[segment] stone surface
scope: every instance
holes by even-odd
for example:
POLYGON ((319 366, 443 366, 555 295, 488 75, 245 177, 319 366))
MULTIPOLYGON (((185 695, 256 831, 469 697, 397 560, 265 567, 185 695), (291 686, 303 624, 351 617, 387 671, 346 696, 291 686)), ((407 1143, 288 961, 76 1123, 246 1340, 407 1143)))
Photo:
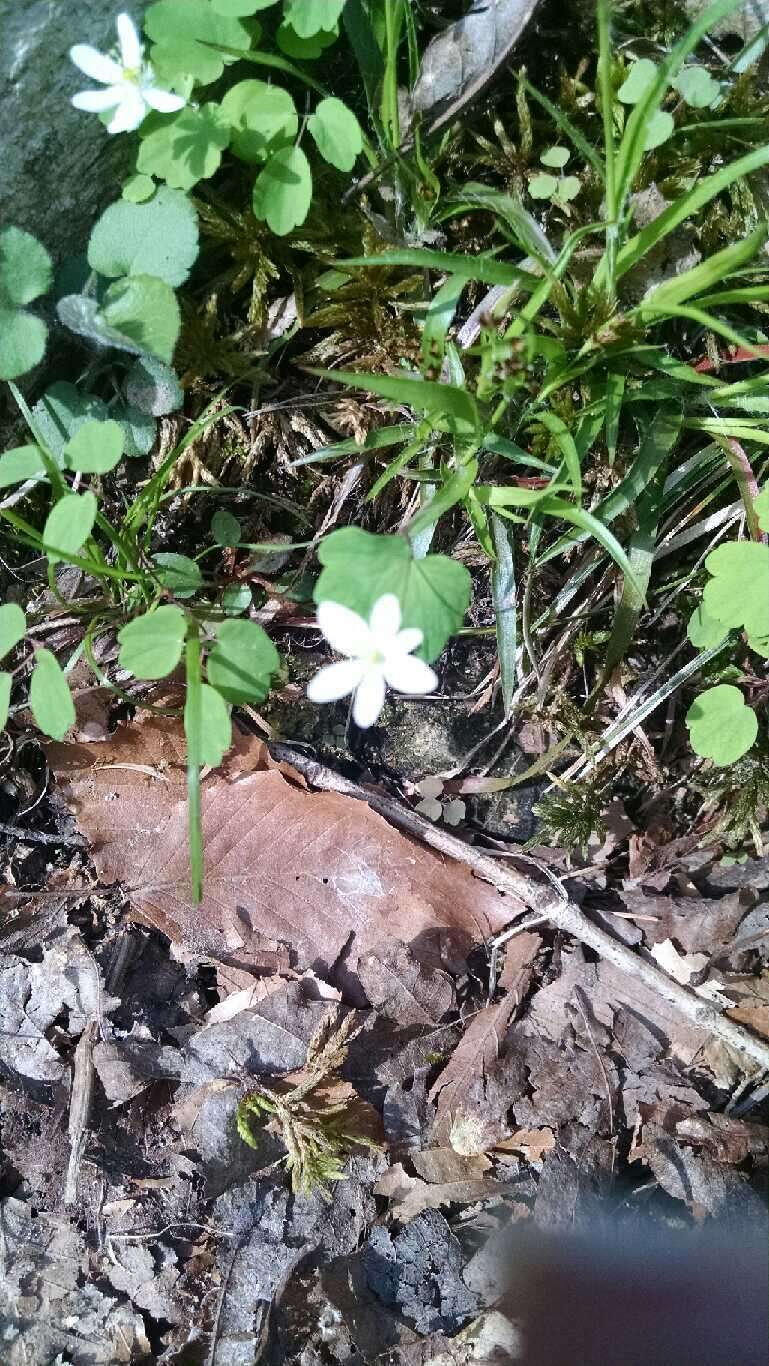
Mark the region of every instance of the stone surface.
MULTIPOLYGON (((97 116, 73 109, 69 99, 78 90, 95 86, 69 61, 68 50, 76 42, 87 42, 106 52, 116 43, 115 18, 122 7, 118 0, 88 0, 87 6, 67 0, 0 0, 0 119, 3 130, 3 172, 0 181, 0 227, 14 224, 36 234, 57 261, 82 250, 97 214, 119 194, 122 174, 131 166, 134 138, 108 135, 97 116)), ((144 7, 144 0, 133 0, 126 8, 138 24, 144 7)))

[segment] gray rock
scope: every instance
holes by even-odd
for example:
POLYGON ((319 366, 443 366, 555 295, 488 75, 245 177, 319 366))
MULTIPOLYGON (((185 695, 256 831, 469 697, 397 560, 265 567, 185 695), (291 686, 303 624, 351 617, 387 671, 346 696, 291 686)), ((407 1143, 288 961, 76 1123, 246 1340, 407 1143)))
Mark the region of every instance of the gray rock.
MULTIPOLYGON (((0 226, 13 224, 36 234, 57 261, 82 250, 97 214, 119 195, 121 179, 132 163, 133 138, 108 135, 97 116, 73 109, 69 99, 79 90, 95 86, 68 60, 69 47, 83 41, 107 52, 116 44, 115 18, 121 6, 113 0, 89 0, 88 6, 72 4, 69 0, 0 0, 0 103, 3 131, 3 173, 0 183, 0 226)), ((146 0, 133 0, 127 8, 138 25, 146 0)))

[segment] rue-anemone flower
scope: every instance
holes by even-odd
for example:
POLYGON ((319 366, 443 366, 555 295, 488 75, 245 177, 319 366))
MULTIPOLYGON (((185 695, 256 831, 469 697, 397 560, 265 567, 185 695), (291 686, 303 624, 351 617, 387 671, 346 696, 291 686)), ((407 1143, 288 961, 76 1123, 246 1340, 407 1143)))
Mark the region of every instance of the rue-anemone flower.
POLYGON ((114 115, 106 129, 111 134, 132 131, 139 127, 150 110, 165 113, 178 112, 187 102, 181 97, 157 86, 152 65, 144 60, 141 39, 129 14, 120 13, 116 22, 119 44, 119 59, 104 54, 88 44, 77 44, 70 49, 70 59, 84 74, 106 86, 105 90, 90 90, 77 93, 71 103, 78 109, 98 113, 114 110, 114 115))
POLYGON ((347 607, 329 600, 319 603, 317 615, 318 626, 333 649, 347 658, 323 668, 309 683, 306 693, 310 700, 319 703, 334 701, 352 693, 352 717, 359 727, 368 728, 376 721, 384 705, 386 685, 399 692, 422 695, 435 690, 439 682, 433 670, 411 653, 422 644, 423 634, 419 628, 401 628, 401 607, 397 596, 390 593, 382 596, 374 604, 368 622, 347 607))

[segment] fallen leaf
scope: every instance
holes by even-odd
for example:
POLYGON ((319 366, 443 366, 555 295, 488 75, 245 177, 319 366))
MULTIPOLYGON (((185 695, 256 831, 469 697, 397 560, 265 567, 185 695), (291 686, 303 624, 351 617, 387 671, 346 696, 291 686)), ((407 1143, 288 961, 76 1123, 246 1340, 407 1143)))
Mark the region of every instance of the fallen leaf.
POLYGON ((702 954, 693 955, 689 954, 683 955, 679 954, 671 939, 666 939, 653 945, 651 949, 651 955, 664 970, 677 981, 684 985, 689 985, 693 977, 700 975, 707 968, 709 960, 706 955, 702 954))
POLYGON ((113 740, 94 749, 85 745, 50 745, 47 753, 63 794, 94 847, 94 859, 101 881, 128 883, 134 915, 188 950, 247 968, 253 960, 254 936, 290 942, 301 967, 309 966, 326 975, 353 935, 356 952, 366 952, 390 937, 409 942, 420 961, 439 965, 447 936, 459 956, 504 926, 520 905, 474 877, 468 868, 445 859, 398 832, 364 803, 336 793, 310 794, 273 765, 265 745, 253 737, 240 738, 222 768, 204 778, 202 795, 205 860, 204 898, 198 907, 191 904, 186 829, 184 741, 178 722, 154 716, 139 726, 121 726, 113 740))
POLYGON ((388 1169, 374 1186, 374 1193, 387 1198, 390 1202, 389 1215, 405 1225, 428 1209, 437 1209, 446 1204, 466 1204, 502 1195, 506 1188, 503 1184, 485 1177, 465 1177, 444 1182, 429 1182, 419 1177, 411 1177, 399 1162, 388 1169))
POLYGON ((712 955, 722 946, 730 943, 738 926, 756 901, 750 892, 739 891, 717 899, 692 897, 651 896, 639 891, 622 891, 620 895, 628 911, 638 916, 647 942, 651 944, 671 939, 686 953, 706 952, 712 955))
POLYGON ((528 1162, 534 1162, 541 1161, 544 1155, 554 1149, 556 1142, 552 1129, 546 1127, 537 1129, 519 1129, 508 1138, 500 1141, 495 1148, 507 1152, 521 1152, 528 1162))
POLYGON ((407 945, 398 941, 390 941, 359 957, 357 964, 357 972, 370 1003, 381 1013, 397 1021, 402 1027, 437 1024, 455 1005, 454 985, 448 974, 420 963, 407 945))

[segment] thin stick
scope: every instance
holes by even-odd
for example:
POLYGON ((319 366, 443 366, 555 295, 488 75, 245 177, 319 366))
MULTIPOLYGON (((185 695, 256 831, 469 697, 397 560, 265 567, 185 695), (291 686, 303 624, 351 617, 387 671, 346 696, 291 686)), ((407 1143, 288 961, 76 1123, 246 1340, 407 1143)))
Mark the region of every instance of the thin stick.
POLYGON ((713 1005, 671 978, 650 958, 633 951, 591 921, 576 904, 555 894, 551 885, 541 883, 508 866, 499 867, 493 859, 428 821, 389 796, 363 788, 287 745, 270 743, 269 748, 275 758, 290 763, 315 788, 338 792, 365 802, 387 820, 441 853, 470 867, 478 877, 525 904, 511 919, 527 910, 536 911, 554 927, 574 937, 608 962, 652 990, 684 1018, 750 1060, 763 1072, 769 1072, 769 1042, 721 1014, 713 1005))
POLYGON ((81 835, 69 837, 57 834, 33 831, 9 824, 0 821, 0 834, 11 836, 25 842, 38 843, 62 846, 87 847, 87 840, 81 835))

